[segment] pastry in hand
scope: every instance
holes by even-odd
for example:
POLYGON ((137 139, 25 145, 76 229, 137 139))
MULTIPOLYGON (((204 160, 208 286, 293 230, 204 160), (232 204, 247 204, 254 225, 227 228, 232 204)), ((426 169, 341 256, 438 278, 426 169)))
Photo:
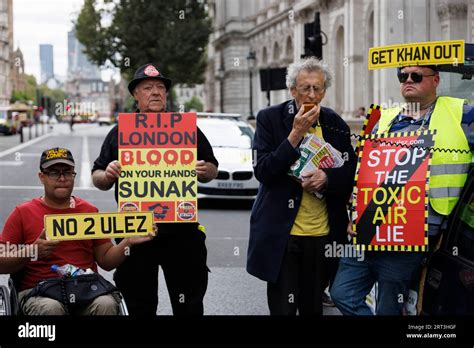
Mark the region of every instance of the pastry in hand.
POLYGON ((306 113, 314 107, 316 105, 313 103, 305 103, 303 104, 304 112, 302 113, 306 113))

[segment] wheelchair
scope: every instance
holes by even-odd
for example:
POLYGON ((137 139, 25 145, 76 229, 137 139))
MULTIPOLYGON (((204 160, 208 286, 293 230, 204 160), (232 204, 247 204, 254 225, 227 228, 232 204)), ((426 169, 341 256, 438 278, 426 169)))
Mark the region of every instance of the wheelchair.
MULTIPOLYGON (((8 285, 0 285, 0 316, 12 316, 22 315, 18 298, 18 293, 15 284, 19 278, 12 274, 8 280, 8 285)), ((121 301, 119 304, 119 309, 118 316, 128 316, 129 314, 123 295, 121 293, 121 301)))
POLYGON ((15 288, 12 278, 10 277, 8 281, 8 285, 0 285, 0 316, 14 315, 18 315, 20 310, 18 299, 18 294, 15 288))

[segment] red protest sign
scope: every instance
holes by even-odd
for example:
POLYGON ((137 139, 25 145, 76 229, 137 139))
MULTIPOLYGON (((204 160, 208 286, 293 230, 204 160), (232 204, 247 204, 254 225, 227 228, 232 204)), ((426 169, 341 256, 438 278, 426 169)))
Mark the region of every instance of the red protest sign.
POLYGON ((367 136, 370 136, 375 126, 378 122, 380 118, 381 114, 381 109, 379 105, 375 104, 371 104, 368 111, 366 115, 366 119, 364 120, 364 124, 361 130, 360 136, 358 139, 356 146, 356 154, 357 156, 361 145, 361 139, 367 136))
POLYGON ((119 116, 119 160, 122 166, 122 171, 119 179, 118 190, 119 210, 153 211, 154 222, 197 222, 197 175, 195 169, 197 157, 197 138, 196 113, 126 113, 119 116))
POLYGON ((121 149, 132 148, 194 148, 197 142, 196 123, 196 113, 125 113, 119 115, 119 145, 121 149))
POLYGON ((361 245, 363 249, 372 250, 415 251, 424 250, 427 244, 427 221, 429 164, 432 155, 427 148, 434 146, 433 133, 424 130, 424 132, 396 133, 380 136, 372 136, 362 141, 357 168, 354 192, 355 223, 353 228, 357 233, 353 243, 361 245))

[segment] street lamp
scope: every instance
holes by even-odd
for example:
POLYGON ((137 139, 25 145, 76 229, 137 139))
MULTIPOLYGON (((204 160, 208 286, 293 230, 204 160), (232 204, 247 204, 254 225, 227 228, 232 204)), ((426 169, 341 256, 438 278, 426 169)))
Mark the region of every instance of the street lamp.
POLYGON ((219 80, 220 84, 220 112, 223 113, 224 113, 224 85, 225 71, 224 66, 222 63, 221 65, 217 72, 217 79, 219 80))
POLYGON ((248 118, 249 119, 255 119, 255 117, 253 113, 253 85, 252 80, 253 74, 253 70, 255 66, 256 58, 256 53, 253 51, 249 51, 248 55, 246 58, 248 62, 249 72, 249 90, 250 94, 249 103, 250 114, 248 118))

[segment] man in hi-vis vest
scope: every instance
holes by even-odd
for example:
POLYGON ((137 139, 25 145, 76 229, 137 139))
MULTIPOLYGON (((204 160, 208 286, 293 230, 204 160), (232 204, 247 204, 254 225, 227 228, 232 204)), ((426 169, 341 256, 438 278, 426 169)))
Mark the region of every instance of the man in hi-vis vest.
MULTIPOLYGON (((458 149, 454 152, 433 151, 429 182, 429 209, 428 224, 429 250, 434 247, 439 239, 441 229, 446 226, 449 215, 455 206, 467 178, 468 169, 472 159, 467 139, 473 131, 474 109, 472 105, 467 104, 461 99, 439 96, 436 92, 441 79, 435 66, 412 66, 398 69, 397 73, 400 84, 401 93, 407 103, 405 107, 394 108, 383 110, 380 119, 373 132, 379 134, 390 132, 403 132, 427 130, 437 130, 434 148, 458 149)), ((344 315, 373 315, 365 301, 366 296, 377 281, 378 291, 376 310, 377 315, 401 315, 403 311, 403 300, 407 298, 409 285, 419 270, 426 252, 365 251, 365 261, 359 261, 355 258, 341 258, 338 271, 331 293, 333 301, 344 315)), ((350 227, 348 232, 352 235, 356 234, 350 227)))

